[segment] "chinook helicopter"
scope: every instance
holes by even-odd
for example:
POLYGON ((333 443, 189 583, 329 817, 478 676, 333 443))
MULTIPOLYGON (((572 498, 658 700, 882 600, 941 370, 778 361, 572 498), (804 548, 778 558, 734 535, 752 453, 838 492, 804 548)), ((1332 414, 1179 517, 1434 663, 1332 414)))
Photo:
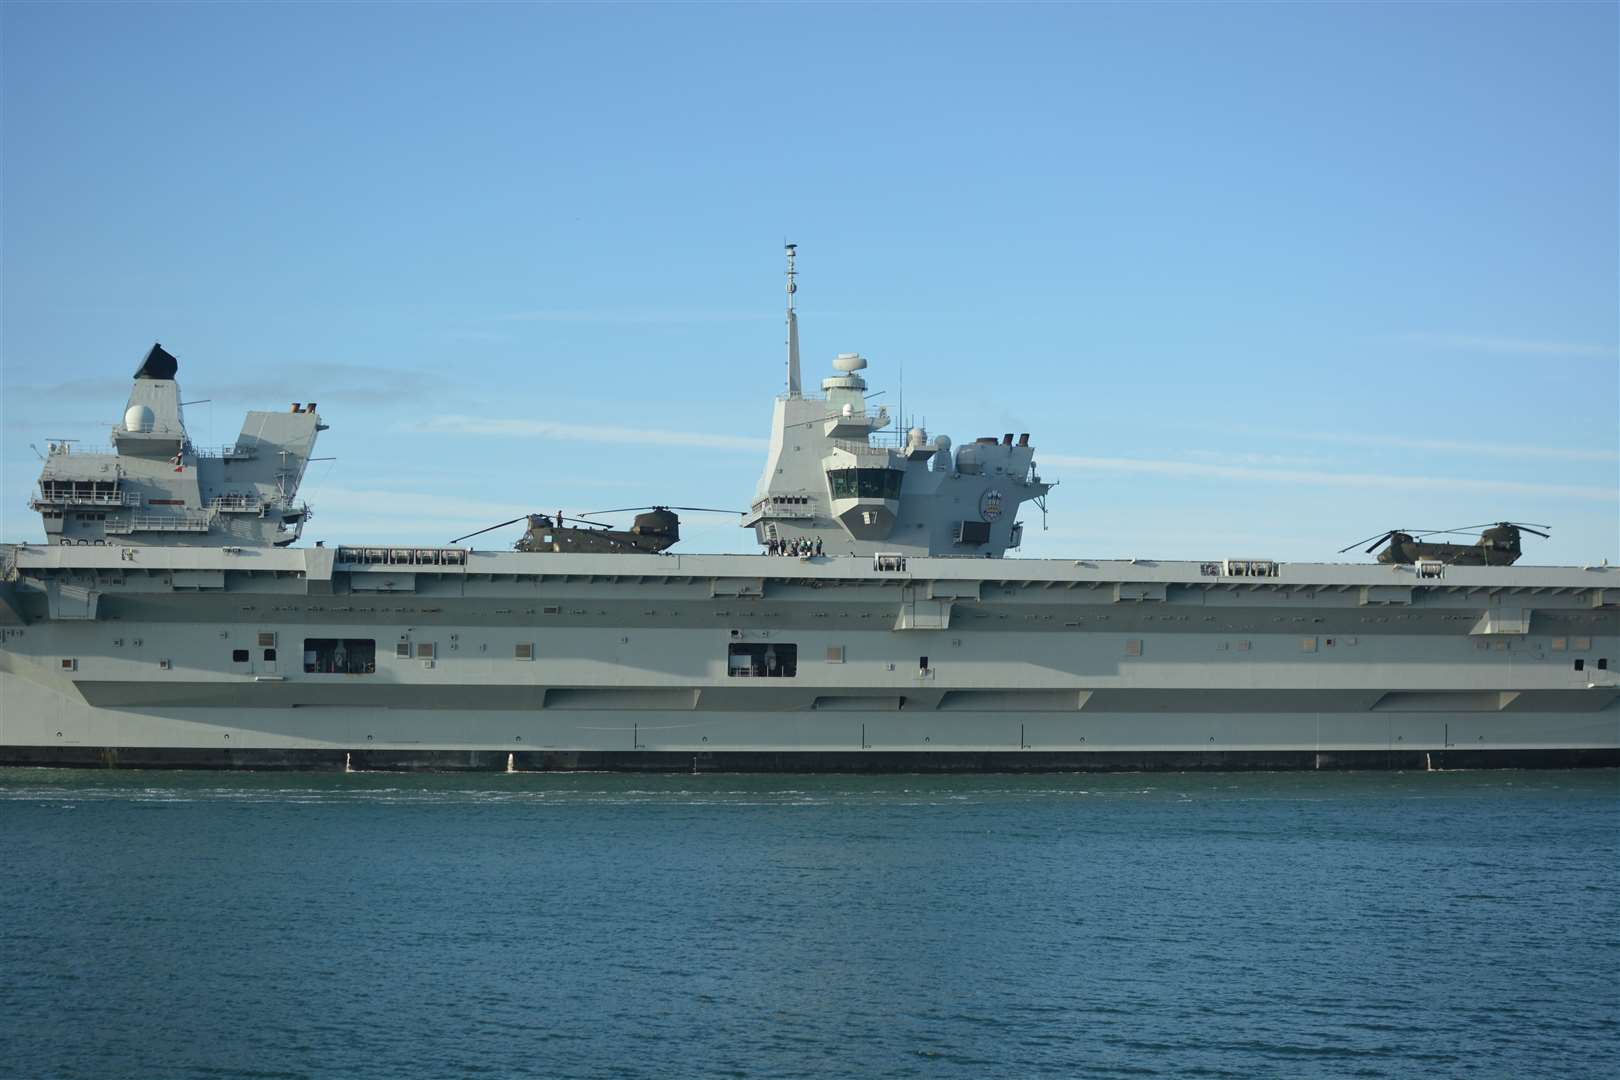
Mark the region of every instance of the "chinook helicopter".
POLYGON ((526 514, 451 540, 452 544, 525 520, 527 525, 524 535, 513 544, 516 551, 527 552, 616 553, 660 553, 679 541, 679 518, 675 510, 729 514, 738 512, 695 507, 646 506, 597 511, 581 517, 564 516, 560 510, 554 515, 526 514), (592 517, 639 511, 629 530, 616 530, 592 517))
POLYGON ((1551 526, 1502 522, 1444 530, 1392 530, 1356 542, 1340 550, 1340 554, 1371 541, 1365 552, 1371 553, 1387 543, 1387 547, 1377 555, 1377 560, 1384 564, 1410 565, 1422 560, 1460 566, 1511 566, 1522 554, 1520 536, 1524 531, 1546 539, 1551 526), (1473 544, 1425 541, 1428 536, 1468 534, 1483 529, 1473 544))

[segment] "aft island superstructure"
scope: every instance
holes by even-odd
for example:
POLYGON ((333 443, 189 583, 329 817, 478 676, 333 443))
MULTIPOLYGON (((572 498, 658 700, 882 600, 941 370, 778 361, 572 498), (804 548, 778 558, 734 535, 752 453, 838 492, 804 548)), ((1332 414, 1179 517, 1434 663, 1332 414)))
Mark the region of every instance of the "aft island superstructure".
POLYGON ((35 499, 50 542, 0 548, 0 763, 366 768, 986 769, 1455 767, 1461 765, 1620 764, 1620 575, 1613 567, 1293 563, 1220 557, 1194 562, 1005 558, 1021 541, 1020 509, 1048 496, 1028 434, 985 436, 958 446, 915 427, 890 435, 890 416, 869 404, 862 356, 841 353, 815 395, 801 388, 791 260, 786 392, 776 399, 761 485, 740 523, 755 533, 762 555, 664 553, 678 535, 671 512, 659 509, 623 543, 591 533, 576 547, 560 514, 513 551, 395 546, 291 547, 310 511, 293 498, 322 423, 313 405, 251 415, 235 445, 208 453, 191 445, 181 418, 172 356, 155 349, 142 366, 111 455, 52 452, 35 499))

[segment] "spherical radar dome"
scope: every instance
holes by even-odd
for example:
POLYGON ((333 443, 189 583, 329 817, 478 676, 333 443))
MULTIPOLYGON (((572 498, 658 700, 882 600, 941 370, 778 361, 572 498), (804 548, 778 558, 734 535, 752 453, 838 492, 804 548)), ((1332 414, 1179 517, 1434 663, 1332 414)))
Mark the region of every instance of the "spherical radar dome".
POLYGON ((124 416, 124 426, 126 431, 140 433, 148 433, 152 431, 155 423, 155 414, 151 408, 143 404, 135 404, 128 408, 124 416))

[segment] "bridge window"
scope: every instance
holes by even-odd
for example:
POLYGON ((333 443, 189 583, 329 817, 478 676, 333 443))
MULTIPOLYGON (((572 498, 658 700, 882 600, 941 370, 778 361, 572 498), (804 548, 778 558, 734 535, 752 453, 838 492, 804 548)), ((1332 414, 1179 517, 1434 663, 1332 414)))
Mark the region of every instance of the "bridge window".
POLYGON ((795 677, 797 664, 797 644, 734 642, 729 645, 728 658, 728 677, 795 677))
POLYGON ((370 674, 375 672, 375 641, 371 639, 334 639, 316 638, 304 639, 303 668, 306 673, 339 674, 370 674))
POLYGON ((873 468, 831 470, 827 473, 831 492, 834 498, 899 499, 903 474, 902 470, 873 468))

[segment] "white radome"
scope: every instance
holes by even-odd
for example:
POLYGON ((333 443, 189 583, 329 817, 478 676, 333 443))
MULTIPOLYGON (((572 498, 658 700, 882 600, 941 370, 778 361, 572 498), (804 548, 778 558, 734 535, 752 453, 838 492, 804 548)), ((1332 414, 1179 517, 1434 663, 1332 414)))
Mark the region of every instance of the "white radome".
POLYGON ((126 431, 137 433, 148 433, 153 430, 155 423, 155 414, 151 408, 143 404, 135 404, 128 407, 124 415, 124 427, 126 431))

